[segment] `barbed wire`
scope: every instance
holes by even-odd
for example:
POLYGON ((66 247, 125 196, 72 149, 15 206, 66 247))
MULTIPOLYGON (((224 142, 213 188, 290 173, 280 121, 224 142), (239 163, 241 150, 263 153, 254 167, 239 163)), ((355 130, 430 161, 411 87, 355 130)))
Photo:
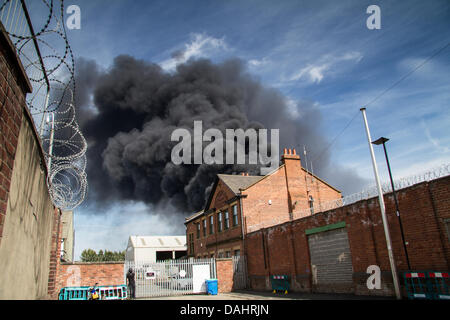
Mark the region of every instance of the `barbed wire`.
POLYGON ((27 95, 27 105, 39 133, 46 160, 48 170, 47 183, 53 203, 59 208, 66 210, 72 210, 82 203, 87 192, 86 159, 87 143, 76 121, 76 112, 74 100, 75 94, 75 66, 73 53, 66 34, 64 16, 64 0, 35 0, 31 3, 33 7, 47 14, 39 21, 31 21, 26 5, 25 0, 0 0, 0 18, 15 48, 33 88, 33 92, 27 95), (35 32, 33 27, 38 25, 41 21, 45 23, 35 32))
MULTIPOLYGON (((302 217, 306 215, 311 215, 311 212, 315 213, 323 212, 335 209, 358 202, 358 201, 365 200, 378 196, 378 190, 376 186, 372 186, 359 192, 334 200, 314 205, 313 208, 303 209, 294 213, 298 217, 302 217)), ((435 180, 450 175, 450 164, 444 164, 440 166, 409 176, 398 179, 393 181, 396 192, 420 183, 435 180)), ((381 186, 383 194, 392 193, 392 187, 390 182, 383 182, 381 186)))
MULTIPOLYGON (((287 214, 278 216, 268 219, 261 219, 259 222, 257 217, 252 223, 248 225, 248 232, 252 232, 261 229, 283 224, 291 220, 294 220, 310 216, 314 216, 319 213, 334 210, 363 200, 367 200, 378 196, 378 192, 376 186, 373 186, 356 193, 335 200, 329 201, 314 205, 313 208, 306 208, 293 211, 291 218, 287 214)), ((396 192, 420 183, 435 180, 450 175, 450 164, 444 164, 440 166, 420 173, 395 180, 394 185, 396 192)), ((382 191, 384 195, 393 191, 390 182, 386 182, 382 184, 382 191)), ((327 220, 331 217, 327 217, 325 219, 327 220)))

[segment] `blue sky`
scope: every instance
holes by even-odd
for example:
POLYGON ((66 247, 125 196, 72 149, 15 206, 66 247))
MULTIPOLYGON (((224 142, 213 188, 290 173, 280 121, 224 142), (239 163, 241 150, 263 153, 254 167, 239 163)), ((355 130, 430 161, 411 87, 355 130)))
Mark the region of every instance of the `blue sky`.
MULTIPOLYGON (((332 142, 352 118, 357 116, 343 133, 339 135, 331 147, 332 160, 374 183, 372 167, 360 109, 450 41, 450 4, 449 0, 367 1, 362 0, 346 1, 287 1, 203 1, 127 1, 123 0, 103 1, 73 1, 65 1, 66 6, 77 4, 81 10, 81 30, 67 30, 72 49, 76 57, 93 59, 106 70, 117 55, 126 54, 159 64, 170 72, 180 62, 170 56, 176 51, 184 51, 184 59, 205 57, 217 62, 233 57, 238 57, 247 63, 248 71, 265 85, 276 88, 285 95, 287 101, 310 101, 322 114, 321 131, 328 141, 332 142), (369 30, 366 26, 367 6, 377 4, 381 10, 381 30, 369 30)), ((383 136, 390 138, 387 146, 394 178, 407 176, 450 162, 450 46, 369 106, 366 111, 373 139, 383 136)), ((158 216, 145 214, 150 209, 140 204, 123 204, 93 216, 83 204, 75 211, 76 257, 84 248, 124 250, 129 234, 184 234, 184 223, 165 220, 164 215, 158 216)), ((388 179, 382 148, 376 146, 375 151, 382 181, 388 179)))

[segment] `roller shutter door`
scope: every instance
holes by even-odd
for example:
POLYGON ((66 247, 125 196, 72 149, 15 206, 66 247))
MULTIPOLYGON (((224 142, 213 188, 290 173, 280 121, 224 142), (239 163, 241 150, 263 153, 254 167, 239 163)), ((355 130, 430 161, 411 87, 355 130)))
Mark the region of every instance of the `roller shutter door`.
POLYGON ((346 227, 342 228, 316 233, 308 235, 308 241, 311 259, 311 263, 313 278, 313 284, 322 287, 329 287, 331 292, 336 290, 332 290, 351 286, 353 282, 352 277, 353 272, 351 255, 346 227))

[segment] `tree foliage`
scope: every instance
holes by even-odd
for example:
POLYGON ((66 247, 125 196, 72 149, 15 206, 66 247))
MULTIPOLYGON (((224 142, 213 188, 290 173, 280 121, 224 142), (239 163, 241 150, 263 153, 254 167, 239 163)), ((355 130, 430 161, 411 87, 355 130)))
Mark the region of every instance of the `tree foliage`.
POLYGON ((82 251, 81 256, 81 261, 84 262, 103 262, 124 261, 125 259, 125 251, 117 251, 101 250, 100 249, 98 253, 94 250, 92 249, 86 249, 82 251))

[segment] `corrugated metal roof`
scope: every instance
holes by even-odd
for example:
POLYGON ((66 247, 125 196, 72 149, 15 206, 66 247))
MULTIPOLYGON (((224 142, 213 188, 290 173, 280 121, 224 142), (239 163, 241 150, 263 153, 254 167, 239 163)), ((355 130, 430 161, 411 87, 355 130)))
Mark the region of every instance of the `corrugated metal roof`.
POLYGON ((137 248, 150 247, 154 248, 169 247, 179 247, 186 248, 186 236, 130 236, 131 243, 133 247, 137 248))

